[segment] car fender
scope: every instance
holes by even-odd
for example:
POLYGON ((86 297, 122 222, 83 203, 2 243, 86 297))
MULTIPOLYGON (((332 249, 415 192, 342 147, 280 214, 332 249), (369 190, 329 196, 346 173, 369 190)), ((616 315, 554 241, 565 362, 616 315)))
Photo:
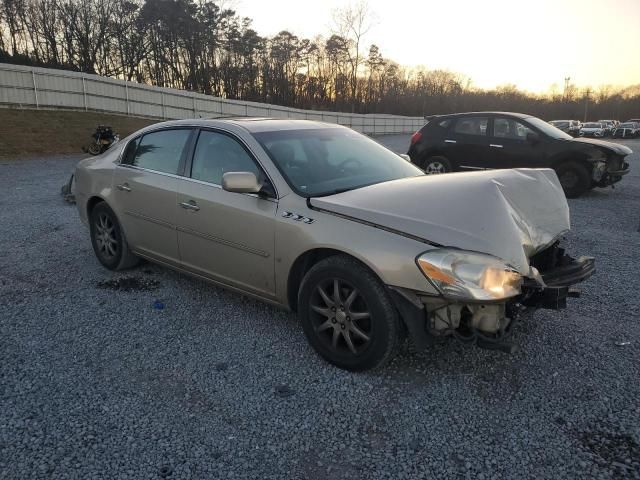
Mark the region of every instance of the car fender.
POLYGON ((584 165, 590 172, 593 167, 593 164, 599 161, 606 161, 606 158, 600 150, 596 149, 589 145, 583 145, 573 144, 572 148, 561 151, 550 157, 551 168, 557 169, 562 163, 569 161, 577 161, 584 165))
POLYGON ((428 250, 433 249, 432 245, 331 214, 309 208, 303 198, 291 195, 280 200, 276 219, 275 248, 275 268, 276 294, 280 302, 286 305, 289 287, 290 272, 300 257, 313 250, 331 250, 343 253, 356 259, 368 267, 385 284, 437 295, 438 293, 418 268, 415 262, 416 257, 428 250), (307 222, 297 219, 287 213, 303 217, 307 222))

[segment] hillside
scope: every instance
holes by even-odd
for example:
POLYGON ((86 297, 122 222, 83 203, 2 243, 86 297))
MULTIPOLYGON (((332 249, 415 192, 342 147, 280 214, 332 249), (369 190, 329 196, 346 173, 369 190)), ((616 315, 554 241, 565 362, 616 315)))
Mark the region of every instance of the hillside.
POLYGON ((102 124, 110 125, 122 137, 157 121, 150 119, 97 113, 93 112, 38 110, 29 110, 0 108, 0 158, 6 159, 10 158, 59 154, 82 153, 82 145, 86 145, 92 140, 91 136, 97 125, 102 124))

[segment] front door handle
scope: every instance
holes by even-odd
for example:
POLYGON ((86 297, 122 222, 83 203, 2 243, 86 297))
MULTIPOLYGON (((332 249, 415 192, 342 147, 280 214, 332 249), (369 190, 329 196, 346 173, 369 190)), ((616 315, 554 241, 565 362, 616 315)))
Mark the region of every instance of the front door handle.
POLYGON ((131 189, 128 184, 128 183, 124 182, 126 183, 116 185, 116 188, 121 191, 130 192, 131 190, 131 189))
POLYGON ((181 202, 179 205, 183 208, 189 210, 195 211, 199 211, 200 207, 198 206, 194 200, 190 200, 187 202, 181 202))
POLYGON ((445 143, 447 143, 456 144, 457 142, 456 140, 446 139, 445 138, 445 143))
POLYGON ((497 144, 490 144, 490 147, 497 148, 503 148, 503 145, 497 144))

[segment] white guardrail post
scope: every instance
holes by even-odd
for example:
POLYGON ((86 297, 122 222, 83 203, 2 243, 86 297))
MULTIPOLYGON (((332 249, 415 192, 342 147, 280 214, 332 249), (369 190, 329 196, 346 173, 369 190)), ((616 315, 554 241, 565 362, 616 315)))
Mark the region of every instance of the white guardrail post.
POLYGON ((126 107, 127 115, 130 115, 130 110, 129 95, 128 82, 129 81, 125 80, 125 95, 126 107))
POLYGON ((88 111, 87 97, 86 84, 86 80, 84 74, 82 76, 83 102, 85 111, 88 111))
POLYGON ((38 93, 36 79, 35 71, 31 70, 32 76, 32 80, 33 84, 34 94, 36 109, 40 108, 39 107, 38 97, 38 93))

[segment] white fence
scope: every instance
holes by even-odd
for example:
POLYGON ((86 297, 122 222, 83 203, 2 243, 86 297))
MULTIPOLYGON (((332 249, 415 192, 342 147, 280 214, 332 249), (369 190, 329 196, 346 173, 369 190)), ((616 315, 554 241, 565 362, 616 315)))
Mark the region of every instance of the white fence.
POLYGON ((240 116, 285 118, 314 120, 341 124, 367 134, 411 133, 425 124, 423 118, 378 114, 354 114, 305 110, 260 103, 225 99, 202 94, 152 86, 88 74, 0 63, 0 105, 23 108, 68 109, 104 112, 164 119, 236 117, 240 116))

